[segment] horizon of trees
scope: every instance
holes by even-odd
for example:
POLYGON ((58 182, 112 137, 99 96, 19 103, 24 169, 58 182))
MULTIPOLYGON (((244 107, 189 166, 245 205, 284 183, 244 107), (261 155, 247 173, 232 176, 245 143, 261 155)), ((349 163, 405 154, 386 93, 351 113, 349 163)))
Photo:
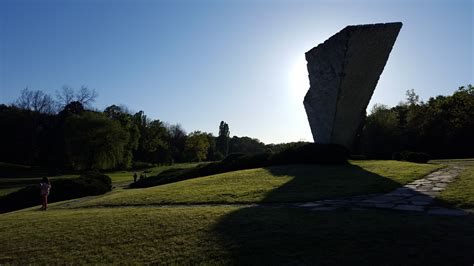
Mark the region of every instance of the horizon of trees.
MULTIPOLYGON (((57 91, 55 98, 41 91, 24 89, 15 103, 8 105, 0 104, 0 124, 3 129, 0 134, 0 161, 14 163, 45 166, 51 169, 71 169, 76 170, 99 169, 126 169, 143 163, 164 164, 223 160, 228 154, 274 152, 302 143, 265 144, 257 139, 249 137, 230 136, 230 126, 224 121, 220 121, 218 137, 209 132, 195 131, 188 133, 178 124, 169 124, 157 119, 151 119, 142 111, 133 113, 124 106, 111 105, 102 110, 93 109, 92 104, 98 96, 96 92, 85 87, 75 90, 69 87, 63 87, 61 91, 57 91)), ((393 107, 377 104, 366 118, 357 135, 353 151, 373 159, 390 158, 393 153, 406 150, 426 152, 437 158, 468 157, 474 156, 474 121, 471 117, 474 113, 474 88, 470 85, 458 89, 453 95, 432 97, 425 104, 413 90, 407 91, 407 100, 393 107)))
POLYGON ((141 163, 164 164, 221 160, 230 153, 248 153, 264 151, 265 145, 257 139, 246 137, 230 137, 229 125, 225 121, 220 121, 219 134, 216 138, 212 133, 197 131, 187 133, 180 124, 168 124, 158 119, 151 119, 142 111, 133 113, 124 106, 110 105, 102 111, 91 108, 98 94, 84 86, 77 90, 64 86, 61 91, 56 91, 56 99, 39 90, 24 89, 16 102, 10 105, 0 104, 0 123, 4 130, 0 134, 0 142, 2 146, 0 153, 0 161, 21 164, 46 166, 51 169, 71 169, 76 170, 99 169, 125 169, 141 163))
POLYGON ((433 158, 459 158, 474 157, 474 87, 471 84, 459 87, 451 96, 442 96, 430 97, 427 102, 423 102, 413 89, 406 92, 406 100, 391 108, 381 104, 374 105, 370 113, 366 118, 362 131, 358 136, 358 143, 356 143, 356 150, 370 158, 391 158, 395 152, 407 151, 426 152, 433 158))

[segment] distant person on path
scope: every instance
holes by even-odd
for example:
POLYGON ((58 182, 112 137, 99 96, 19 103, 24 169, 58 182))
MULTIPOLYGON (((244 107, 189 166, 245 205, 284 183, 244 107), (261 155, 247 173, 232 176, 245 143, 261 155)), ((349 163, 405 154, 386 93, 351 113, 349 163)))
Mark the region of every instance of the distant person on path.
POLYGON ((42 198, 42 210, 47 210, 47 199, 50 192, 51 186, 49 179, 47 177, 43 177, 42 181, 40 184, 40 194, 42 198))
POLYGON ((135 183, 136 181, 137 183, 137 173, 134 173, 133 178, 135 183))

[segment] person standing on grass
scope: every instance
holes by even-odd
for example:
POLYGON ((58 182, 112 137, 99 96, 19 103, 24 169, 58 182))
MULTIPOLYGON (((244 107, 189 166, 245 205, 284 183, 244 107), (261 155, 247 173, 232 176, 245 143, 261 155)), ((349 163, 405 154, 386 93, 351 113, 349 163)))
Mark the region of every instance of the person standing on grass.
POLYGON ((49 179, 47 177, 43 177, 42 181, 40 184, 40 194, 42 198, 42 210, 47 210, 47 199, 50 192, 51 186, 49 179))

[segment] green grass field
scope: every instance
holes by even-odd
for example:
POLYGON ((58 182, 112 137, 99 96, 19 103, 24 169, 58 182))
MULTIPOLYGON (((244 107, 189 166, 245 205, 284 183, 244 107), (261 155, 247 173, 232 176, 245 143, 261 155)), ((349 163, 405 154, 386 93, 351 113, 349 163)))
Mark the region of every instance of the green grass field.
MULTIPOLYGON (((38 184, 43 176, 49 176, 43 171, 27 166, 4 163, 0 163, 0 196, 16 191, 26 186, 31 185, 38 184)), ((122 171, 108 172, 104 173, 111 177, 113 183, 115 186, 126 185, 129 183, 133 182, 133 174, 136 173, 139 175, 145 171, 147 176, 156 175, 163 171, 173 168, 185 168, 197 166, 197 163, 181 163, 168 166, 158 166, 148 169, 133 171, 122 171)), ((66 174, 68 175, 50 176, 48 177, 51 179, 72 178, 80 176, 76 174, 66 174)))
POLYGON ((438 198, 452 206, 460 208, 470 208, 474 209, 474 166, 470 166, 470 167, 463 171, 458 177, 455 181, 448 185, 446 189, 441 192, 438 198))
POLYGON ((143 189, 125 189, 75 205, 79 207, 96 206, 148 205, 153 204, 184 204, 207 203, 245 203, 268 202, 301 202, 333 197, 347 196, 388 191, 419 178, 439 168, 439 165, 425 164, 418 164, 394 161, 354 161, 347 165, 290 165, 251 169, 231 172, 143 189))
POLYGON ((113 183, 129 183, 133 182, 133 174, 136 173, 139 175, 142 173, 146 174, 147 176, 151 176, 156 175, 166 170, 174 168, 188 168, 193 167, 199 164, 200 163, 178 163, 180 164, 175 164, 167 166, 158 166, 151 168, 142 170, 132 171, 126 171, 106 172, 105 174, 111 177, 113 183), (146 173, 143 172, 146 171, 146 173))
POLYGON ((0 263, 36 264, 133 263, 139 262, 169 264, 286 264, 365 265, 469 265, 474 258, 472 251, 474 240, 474 218, 437 217, 385 211, 358 211, 314 212, 289 208, 194 207, 190 208, 122 207, 111 208, 39 211, 24 211, 0 215, 0 241, 2 245, 0 263))
MULTIPOLYGON (((443 166, 391 161, 353 161, 348 166, 292 165, 237 171, 144 189, 117 189, 104 195, 55 203, 45 213, 36 207, 0 215, 0 264, 109 263, 212 264, 275 264, 372 265, 471 265, 474 260, 474 216, 455 217, 433 216, 414 213, 376 210, 356 211, 346 210, 319 212, 283 206, 253 206, 253 202, 284 202, 387 191, 421 177, 443 166), (201 203, 207 202, 244 203, 236 206, 160 206, 160 204, 201 203)), ((456 183, 470 176, 470 169, 456 183)), ((448 189, 456 189, 454 182, 448 189)), ((462 183, 472 188, 473 183, 462 183)))

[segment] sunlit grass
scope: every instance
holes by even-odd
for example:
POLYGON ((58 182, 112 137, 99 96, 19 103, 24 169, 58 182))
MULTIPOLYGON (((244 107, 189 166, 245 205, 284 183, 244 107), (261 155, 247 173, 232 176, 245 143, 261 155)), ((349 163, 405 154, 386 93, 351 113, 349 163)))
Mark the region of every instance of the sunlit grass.
POLYGON ((145 174, 147 176, 151 176, 156 175, 166 170, 174 168, 188 168, 193 167, 198 165, 200 163, 180 163, 178 164, 169 165, 161 166, 157 166, 147 169, 131 171, 124 171, 106 172, 105 174, 109 176, 112 180, 113 183, 130 182, 128 183, 133 182, 133 174, 136 172, 139 177, 141 174, 145 174))
POLYGON ((422 215, 412 213, 375 210, 365 211, 344 210, 327 212, 319 212, 302 209, 282 207, 196 206, 189 207, 127 206, 132 204, 187 203, 221 200, 225 202, 291 201, 331 195, 387 190, 421 177, 442 166, 437 165, 387 161, 354 161, 345 166, 294 165, 252 169, 199 178, 145 189, 117 189, 106 195, 55 203, 49 211, 37 211, 38 207, 0 215, 0 263, 29 264, 86 264, 105 263, 116 264, 145 263, 168 264, 300 264, 350 265, 357 264, 391 264, 395 265, 468 264, 474 259, 472 251, 474 244, 474 218, 470 216, 464 217, 449 217, 422 215), (99 208, 93 207, 109 204, 109 208, 99 208))
POLYGON ((354 161, 347 165, 291 165, 252 169, 231 172, 188 180, 144 189, 126 189, 88 201, 82 202, 76 206, 105 206, 161 204, 223 203, 289 202, 296 202, 316 200, 326 198, 386 192, 423 176, 441 167, 437 165, 390 161, 354 161))
POLYGON ((474 165, 465 170, 460 174, 456 180, 451 183, 442 191, 438 197, 439 199, 452 206, 455 206, 461 208, 474 208, 474 165))
MULTIPOLYGON (((26 186, 38 184, 43 176, 48 176, 44 174, 39 175, 39 172, 33 173, 29 172, 31 168, 27 166, 10 164, 4 163, 0 163, 0 168, 3 167, 10 171, 17 169, 19 169, 24 172, 19 172, 14 174, 16 177, 9 178, 5 177, 0 178, 0 196, 16 191, 26 186), (28 177, 21 177, 22 174, 28 177), (30 177, 36 175, 39 177, 30 177)), ((106 172, 105 174, 109 176, 114 184, 125 183, 129 183, 133 182, 133 174, 137 172, 137 175, 144 174, 148 176, 156 175, 171 168, 187 168, 196 166, 199 163, 180 163, 167 166, 157 166, 147 169, 132 171, 122 171, 106 172)), ((79 174, 64 174, 66 175, 49 176, 50 180, 58 179, 79 177, 79 174)))

